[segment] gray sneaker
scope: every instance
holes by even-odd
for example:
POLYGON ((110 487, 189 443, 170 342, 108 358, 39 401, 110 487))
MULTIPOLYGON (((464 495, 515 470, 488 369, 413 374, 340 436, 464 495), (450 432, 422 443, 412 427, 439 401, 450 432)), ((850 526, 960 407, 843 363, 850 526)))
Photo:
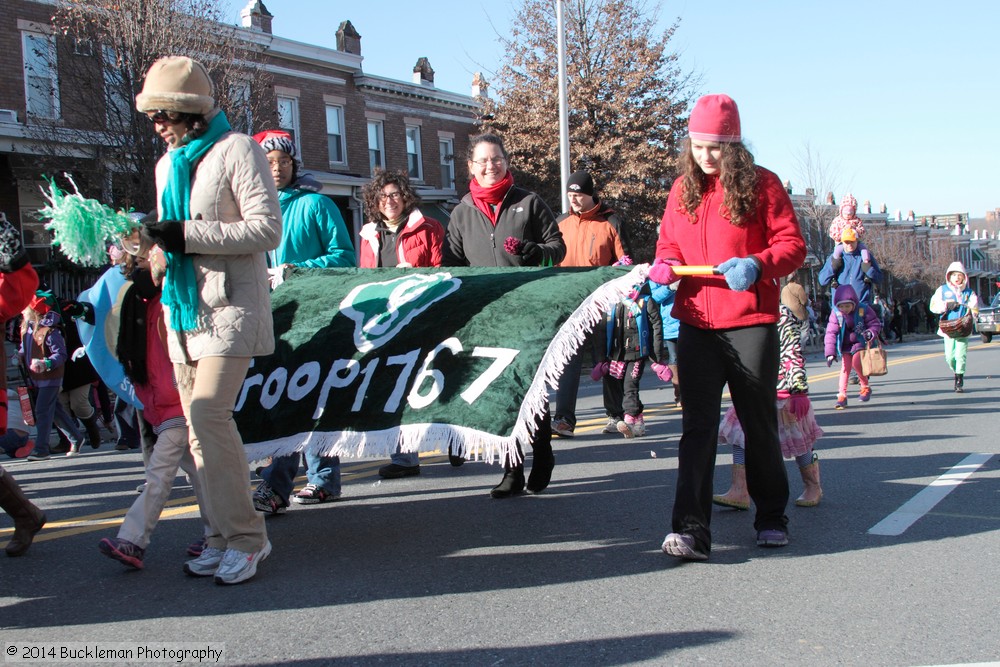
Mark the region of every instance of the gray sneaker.
POLYGON ((612 416, 607 417, 607 423, 603 429, 603 433, 612 434, 619 433, 618 426, 619 420, 612 416))
POLYGON ((184 568, 185 573, 191 576, 202 577, 214 576, 223 559, 224 551, 219 549, 210 547, 205 547, 200 556, 185 563, 184 568))
POLYGON ((236 549, 227 549, 215 573, 215 583, 222 585, 228 585, 240 583, 253 577, 256 573, 258 563, 266 558, 271 553, 271 542, 267 541, 263 549, 257 552, 243 552, 236 549))

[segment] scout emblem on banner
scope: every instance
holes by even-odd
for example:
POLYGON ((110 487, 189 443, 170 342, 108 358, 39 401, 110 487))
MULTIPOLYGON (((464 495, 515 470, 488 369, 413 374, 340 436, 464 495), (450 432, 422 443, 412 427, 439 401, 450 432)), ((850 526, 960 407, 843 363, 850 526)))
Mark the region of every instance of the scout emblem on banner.
POLYGON ((277 348, 273 355, 254 359, 237 401, 235 417, 251 460, 309 449, 349 457, 384 457, 396 451, 447 451, 472 459, 494 461, 516 452, 516 443, 526 444, 561 370, 606 309, 645 277, 648 265, 633 267, 571 268, 299 269, 271 295, 277 348))

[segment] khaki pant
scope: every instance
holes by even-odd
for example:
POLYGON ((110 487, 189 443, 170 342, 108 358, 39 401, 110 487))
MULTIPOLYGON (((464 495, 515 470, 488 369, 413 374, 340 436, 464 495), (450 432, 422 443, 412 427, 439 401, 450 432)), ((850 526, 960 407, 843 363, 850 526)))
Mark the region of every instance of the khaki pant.
POLYGON ((202 487, 204 503, 202 509, 213 529, 208 538, 208 546, 217 549, 235 549, 245 552, 258 552, 265 546, 267 539, 263 516, 254 509, 249 488, 248 462, 240 435, 233 419, 233 410, 251 361, 250 357, 206 357, 194 362, 174 365, 182 407, 189 425, 190 446, 202 487))
MULTIPOLYGON (((127 513, 117 536, 144 549, 148 547, 151 535, 159 519, 165 504, 170 495, 179 468, 189 476, 195 495, 200 505, 204 499, 193 458, 189 451, 189 430, 183 426, 164 430, 158 437, 146 466, 146 487, 127 513)), ((202 513, 206 536, 212 533, 207 514, 202 513)))

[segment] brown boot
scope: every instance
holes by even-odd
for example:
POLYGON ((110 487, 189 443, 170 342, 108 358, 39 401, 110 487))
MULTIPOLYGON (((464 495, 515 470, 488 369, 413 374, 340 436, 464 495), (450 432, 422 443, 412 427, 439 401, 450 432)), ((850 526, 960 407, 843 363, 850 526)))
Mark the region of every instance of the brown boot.
POLYGON ((714 504, 739 510, 748 510, 750 506, 750 498, 748 492, 746 481, 746 473, 745 466, 740 464, 732 464, 732 483, 730 489, 723 495, 713 495, 713 502, 714 504))
POLYGON ((45 514, 36 507, 26 498, 14 478, 0 467, 0 507, 10 515, 14 522, 14 532, 12 538, 5 548, 6 554, 11 557, 22 556, 31 545, 34 535, 40 531, 46 522, 45 514))
POLYGON ((799 469, 804 485, 804 490, 801 496, 795 500, 795 505, 802 507, 813 507, 818 505, 822 497, 822 490, 820 484, 820 475, 818 463, 818 456, 815 452, 812 459, 812 463, 799 469))

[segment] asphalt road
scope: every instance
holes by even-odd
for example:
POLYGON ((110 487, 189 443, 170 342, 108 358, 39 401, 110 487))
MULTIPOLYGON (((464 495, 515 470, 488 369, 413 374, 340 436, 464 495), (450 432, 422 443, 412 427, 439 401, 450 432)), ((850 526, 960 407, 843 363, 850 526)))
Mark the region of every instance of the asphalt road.
MULTIPOLYGON (((966 394, 955 394, 938 338, 890 347, 890 373, 874 381, 871 403, 858 403, 854 386, 848 410, 834 411, 836 375, 817 357, 809 362, 813 401, 826 434, 818 444, 825 497, 818 508, 789 507, 791 544, 782 550, 756 548, 750 513, 716 509, 711 561, 685 564, 660 553, 675 486, 680 410, 668 406, 673 394, 650 373, 643 380, 649 435, 631 440, 599 433, 604 421, 598 386, 583 379, 577 438, 556 441, 557 464, 552 485, 544 494, 492 501, 487 491, 502 476, 498 467, 472 463, 453 469, 442 455, 426 457, 417 478, 379 482, 375 471, 381 461, 346 462, 344 500, 267 519, 274 551, 251 583, 227 588, 183 575, 184 547, 199 534, 190 490, 181 477, 147 554, 145 571, 131 573, 96 549, 99 538, 113 535, 142 478, 140 455, 101 449, 70 459, 3 463, 48 515, 49 523, 25 558, 0 560, 0 631, 6 661, 12 645, 146 645, 164 642, 222 648, 224 664, 283 665, 931 665, 981 663, 1000 659, 998 608, 1000 533, 1000 459, 997 451, 1000 344, 972 344, 966 394)), ((715 481, 719 493, 727 489, 729 452, 723 448, 715 481)), ((798 473, 788 462, 793 499, 802 490, 798 473)), ((10 521, 1 517, 0 539, 8 538, 10 521)))

